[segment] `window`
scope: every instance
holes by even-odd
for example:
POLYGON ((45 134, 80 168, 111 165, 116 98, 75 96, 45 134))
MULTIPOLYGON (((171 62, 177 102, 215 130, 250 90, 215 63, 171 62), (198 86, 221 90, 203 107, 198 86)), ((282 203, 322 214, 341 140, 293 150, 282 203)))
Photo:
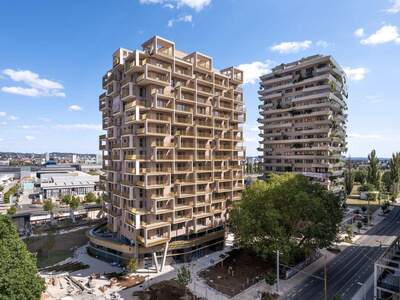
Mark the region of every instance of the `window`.
POLYGON ((146 97, 146 89, 142 87, 141 87, 139 91, 139 96, 142 97, 146 97))

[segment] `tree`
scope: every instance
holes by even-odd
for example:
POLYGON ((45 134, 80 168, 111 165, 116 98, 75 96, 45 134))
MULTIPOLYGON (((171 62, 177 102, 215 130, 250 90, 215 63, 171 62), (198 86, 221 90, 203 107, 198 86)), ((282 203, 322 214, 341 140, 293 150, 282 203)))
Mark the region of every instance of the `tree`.
POLYGON ((390 174, 392 194, 395 198, 398 196, 400 188, 399 189, 400 183, 400 152, 392 153, 392 157, 389 162, 390 174))
POLYGON ((365 169, 356 169, 354 172, 354 181, 357 182, 362 185, 365 184, 367 176, 367 173, 365 169))
POLYGON ((266 284, 272 286, 276 283, 276 276, 277 278, 276 274, 269 272, 264 275, 264 279, 266 284))
POLYGON ((128 270, 133 273, 137 272, 137 264, 136 259, 132 258, 128 261, 126 268, 127 267, 128 270))
MULTIPOLYGON (((176 281, 181 285, 185 287, 191 282, 191 274, 189 269, 184 266, 183 266, 178 270, 177 277, 176 281)), ((185 297, 186 295, 186 288, 185 290, 185 297)))
POLYGON ((279 250, 283 253, 282 259, 287 264, 294 262, 299 256, 303 257, 310 254, 316 249, 329 246, 336 238, 343 213, 339 197, 323 188, 320 184, 310 182, 308 178, 299 174, 288 173, 283 175, 272 175, 268 181, 257 181, 244 191, 241 201, 234 204, 233 209, 230 214, 230 227, 242 247, 253 249, 259 255, 265 258, 274 259, 274 251, 279 250))
POLYGON ((363 226, 361 222, 359 221, 358 221, 356 226, 357 226, 359 232, 360 234, 360 231, 363 226))
POLYGON ((17 211, 16 207, 14 206, 10 207, 7 211, 7 214, 10 215, 14 215, 17 211))
POLYGON ((71 218, 73 223, 75 223, 75 213, 74 215, 75 210, 79 207, 80 203, 80 201, 78 197, 72 196, 69 202, 70 212, 71 218))
POLYGON ((353 234, 353 226, 350 224, 346 226, 346 232, 350 238, 353 234))
POLYGON ((9 203, 10 201, 11 196, 15 196, 13 195, 17 194, 19 187, 18 185, 14 185, 14 186, 10 188, 7 192, 4 193, 4 201, 5 203, 9 203))
POLYGON ((392 189, 393 184, 391 177, 391 172, 389 171, 385 171, 387 172, 383 172, 382 177, 382 190, 390 193, 392 189))
POLYGON ((41 294, 45 288, 44 281, 39 277, 36 265, 36 257, 28 251, 25 244, 19 239, 16 229, 9 217, 0 214, 0 299, 39 299, 41 294))
POLYGON ((380 189, 380 183, 379 160, 376 155, 376 151, 372 150, 370 154, 368 156, 368 162, 369 164, 367 168, 367 182, 372 185, 379 191, 380 189))
POLYGON ((84 198, 84 199, 86 203, 91 203, 96 202, 97 198, 95 194, 92 192, 90 192, 86 194, 84 198))
POLYGON ((43 207, 44 211, 48 211, 50 214, 50 218, 51 224, 54 224, 54 212, 55 204, 51 201, 53 200, 44 200, 43 207))
POLYGON ((351 158, 348 158, 347 161, 347 168, 345 174, 345 186, 346 194, 349 195, 351 194, 353 188, 354 182, 354 175, 352 169, 351 158))

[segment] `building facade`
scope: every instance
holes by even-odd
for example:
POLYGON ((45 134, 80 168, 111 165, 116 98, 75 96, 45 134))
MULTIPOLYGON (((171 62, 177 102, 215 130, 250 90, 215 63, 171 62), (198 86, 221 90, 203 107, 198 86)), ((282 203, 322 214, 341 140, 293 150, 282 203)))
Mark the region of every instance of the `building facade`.
POLYGON ((282 64, 274 68, 271 73, 261 76, 261 81, 259 93, 261 104, 259 108, 261 116, 259 120, 261 132, 260 151, 262 152, 263 166, 263 172, 266 177, 271 173, 295 172, 300 173, 325 186, 330 190, 337 192, 343 191, 343 155, 346 151, 347 92, 346 79, 344 72, 331 56, 314 55, 289 64, 282 64))
POLYGON ((50 173, 50 172, 41 174, 41 176, 39 180, 40 184, 40 193, 44 199, 50 199, 59 200, 66 196, 72 195, 81 197, 82 198, 87 194, 91 192, 97 192, 99 183, 99 176, 95 175, 90 175, 84 172, 74 171, 76 172, 60 173, 50 173))
MULTIPOLYGON (((102 247, 117 250, 117 254, 124 257, 133 256, 138 258, 139 263, 147 259, 154 259, 157 264, 157 254, 162 253, 164 264, 166 256, 186 259, 222 247, 225 233, 224 227, 230 205, 241 198, 244 177, 243 170, 244 153, 242 124, 245 118, 242 88, 243 72, 233 67, 218 71, 214 69, 212 57, 196 52, 187 54, 175 49, 175 43, 156 36, 143 44, 141 50, 118 49, 113 56, 113 67, 103 78, 103 88, 107 91, 99 97, 105 135, 100 136, 100 148, 103 152, 103 169, 107 175, 101 177, 101 186, 109 197, 103 208, 108 215, 108 228, 124 246, 100 243, 102 247)), ((96 250, 96 241, 93 237, 92 250, 96 250)))
POLYGON ((374 264, 374 299, 381 300, 385 299, 400 300, 400 238, 397 237, 391 244, 377 260, 374 264))

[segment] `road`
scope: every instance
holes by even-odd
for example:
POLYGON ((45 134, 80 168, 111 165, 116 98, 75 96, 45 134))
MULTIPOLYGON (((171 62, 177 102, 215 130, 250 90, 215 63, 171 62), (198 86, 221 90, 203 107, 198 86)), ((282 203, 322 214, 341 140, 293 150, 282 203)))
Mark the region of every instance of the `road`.
MULTIPOLYGON (((331 300, 335 295, 339 296, 341 300, 350 300, 360 287, 360 283, 364 283, 373 272, 374 261, 383 253, 385 246, 388 246, 400 233, 400 207, 395 207, 385 219, 371 229, 357 241, 355 246, 350 246, 345 249, 338 255, 327 265, 328 299, 331 300), (380 244, 384 245, 381 248, 380 244)), ((301 300, 319 300, 324 299, 324 284, 323 280, 311 276, 302 283, 291 290, 281 297, 282 299, 301 300)), ((323 278, 324 274, 322 267, 312 275, 323 278)))

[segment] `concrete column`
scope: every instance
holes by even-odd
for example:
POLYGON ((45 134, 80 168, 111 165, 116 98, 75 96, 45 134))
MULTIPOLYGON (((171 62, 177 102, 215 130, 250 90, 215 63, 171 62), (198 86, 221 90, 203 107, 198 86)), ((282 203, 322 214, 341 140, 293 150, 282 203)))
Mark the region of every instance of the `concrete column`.
POLYGON ((162 272, 165 265, 167 253, 169 245, 169 241, 167 241, 165 247, 163 256, 162 260, 161 269, 160 267, 160 272, 162 272))
POLYGON ((153 258, 155 265, 157 273, 159 272, 159 267, 157 257, 156 252, 153 252, 153 258))

